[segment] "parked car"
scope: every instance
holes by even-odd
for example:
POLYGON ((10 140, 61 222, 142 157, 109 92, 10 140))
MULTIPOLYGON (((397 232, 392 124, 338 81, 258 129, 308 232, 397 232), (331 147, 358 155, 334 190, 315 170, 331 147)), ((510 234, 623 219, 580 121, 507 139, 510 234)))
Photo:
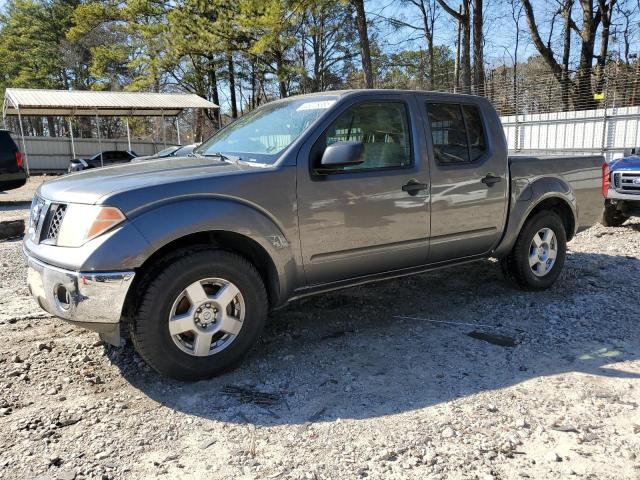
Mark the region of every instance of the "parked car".
POLYGON ((236 366, 261 334, 268 312, 300 297, 490 257, 500 258, 503 269, 517 286, 533 291, 551 288, 564 266, 567 243, 577 232, 598 222, 602 206, 601 156, 537 158, 509 157, 500 119, 487 99, 472 96, 409 91, 358 90, 291 97, 264 105, 226 127, 200 146, 193 157, 139 163, 66 177, 41 185, 34 198, 29 232, 24 241, 30 291, 42 307, 51 314, 99 332, 105 341, 118 345, 121 329, 127 329, 139 354, 157 371, 174 378, 194 380, 209 377, 236 366))
POLYGON ((632 216, 640 216, 640 147, 626 150, 623 158, 613 161, 607 165, 603 165, 603 177, 607 180, 603 186, 603 193, 605 200, 601 223, 608 227, 619 227, 632 216))
POLYGON ((26 182, 27 176, 23 166, 23 159, 22 154, 10 134, 9 130, 0 130, 0 191, 5 191, 15 189, 23 186, 26 182))
POLYGON ((157 159, 161 158, 176 157, 187 156, 191 154, 195 148, 200 144, 195 143, 181 146, 179 145, 168 147, 153 155, 144 156, 136 157, 133 161, 137 162, 137 161, 157 159))
POLYGON ((110 166, 115 164, 126 163, 137 157, 136 153, 132 151, 120 151, 117 150, 113 151, 105 151, 101 153, 98 153, 88 159, 76 158, 71 160, 68 170, 69 172, 73 172, 104 166, 110 166))

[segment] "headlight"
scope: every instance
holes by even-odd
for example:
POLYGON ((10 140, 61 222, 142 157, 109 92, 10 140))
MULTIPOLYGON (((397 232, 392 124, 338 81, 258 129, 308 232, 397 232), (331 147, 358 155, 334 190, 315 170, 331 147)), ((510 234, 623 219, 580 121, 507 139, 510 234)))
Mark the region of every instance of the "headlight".
POLYGON ((67 247, 78 247, 90 240, 108 231, 125 220, 124 214, 118 208, 96 205, 68 204, 57 239, 57 245, 67 247))

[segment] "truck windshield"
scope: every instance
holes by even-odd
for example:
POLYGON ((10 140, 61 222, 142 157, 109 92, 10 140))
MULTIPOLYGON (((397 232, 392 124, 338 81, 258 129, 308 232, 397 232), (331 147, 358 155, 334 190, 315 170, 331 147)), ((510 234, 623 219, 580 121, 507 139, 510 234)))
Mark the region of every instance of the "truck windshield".
POLYGON ((240 157, 244 161, 272 164, 278 158, 279 154, 301 135, 316 119, 336 102, 337 97, 333 96, 302 98, 276 102, 265 105, 241 117, 231 124, 215 134, 194 151, 195 154, 204 155, 228 154, 240 157))

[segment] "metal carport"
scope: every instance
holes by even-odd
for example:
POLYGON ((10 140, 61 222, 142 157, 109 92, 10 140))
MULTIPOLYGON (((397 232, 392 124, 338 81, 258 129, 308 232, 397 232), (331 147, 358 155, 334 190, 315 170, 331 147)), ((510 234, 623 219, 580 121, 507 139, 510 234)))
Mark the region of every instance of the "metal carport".
MULTIPOLYGON (((194 108, 211 109, 219 106, 195 94, 136 92, 81 91, 12 88, 6 88, 3 106, 3 124, 7 115, 14 115, 18 117, 27 173, 29 173, 29 166, 22 120, 22 115, 53 116, 69 116, 69 126, 73 156, 75 157, 74 137, 71 119, 76 116, 95 116, 98 127, 98 142, 101 143, 99 124, 99 116, 116 116, 125 117, 128 145, 131 150, 131 144, 128 117, 137 116, 176 116, 186 109, 194 108)), ((180 132, 177 124, 178 143, 180 143, 180 132)), ((163 137, 166 142, 163 121, 163 137)))

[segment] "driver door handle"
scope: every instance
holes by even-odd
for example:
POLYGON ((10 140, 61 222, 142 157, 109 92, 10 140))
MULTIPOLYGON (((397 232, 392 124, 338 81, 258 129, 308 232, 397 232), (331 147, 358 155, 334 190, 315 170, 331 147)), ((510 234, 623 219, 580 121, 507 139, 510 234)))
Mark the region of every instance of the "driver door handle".
POLYGON ((428 184, 421 183, 415 180, 410 180, 408 183, 402 186, 402 190, 413 196, 417 195, 420 191, 428 189, 428 184))
POLYGON ((501 181, 501 177, 495 176, 493 174, 489 173, 480 181, 490 187, 497 183, 501 181))

